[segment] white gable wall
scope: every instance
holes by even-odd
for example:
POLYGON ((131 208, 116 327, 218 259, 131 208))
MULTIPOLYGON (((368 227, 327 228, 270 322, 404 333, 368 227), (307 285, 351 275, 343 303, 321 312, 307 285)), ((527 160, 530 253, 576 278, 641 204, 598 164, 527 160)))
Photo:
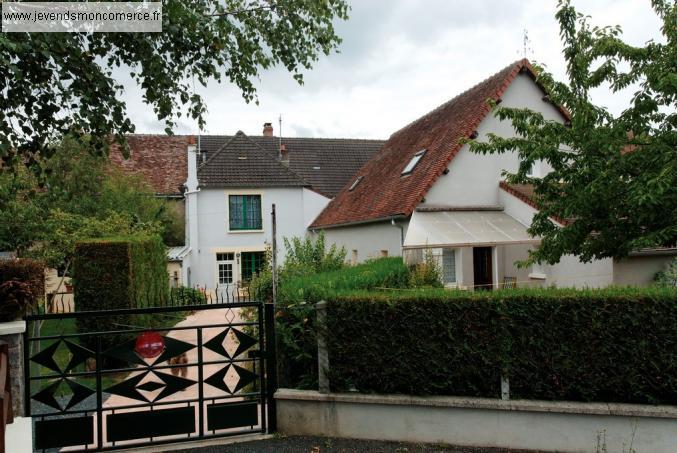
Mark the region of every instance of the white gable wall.
MULTIPOLYGON (((459 206, 464 205, 498 205, 499 181, 506 179, 500 175, 504 169, 514 173, 520 164, 516 153, 481 155, 470 152, 467 145, 464 145, 448 166, 449 173, 440 177, 427 193, 423 204, 438 204, 459 206)), ((525 107, 541 112, 546 119, 562 121, 561 113, 553 106, 542 100, 543 92, 527 74, 519 74, 505 92, 501 105, 513 107, 525 107)), ((487 140, 487 133, 492 133, 505 137, 515 136, 511 121, 500 121, 490 113, 481 123, 477 131, 479 140, 487 140)), ((546 164, 541 164, 541 171, 547 171, 546 164)))
POLYGON ((330 199, 310 189, 303 188, 302 191, 304 220, 303 218, 304 232, 296 235, 300 236, 305 234, 305 230, 314 220, 326 206, 329 203, 330 199))

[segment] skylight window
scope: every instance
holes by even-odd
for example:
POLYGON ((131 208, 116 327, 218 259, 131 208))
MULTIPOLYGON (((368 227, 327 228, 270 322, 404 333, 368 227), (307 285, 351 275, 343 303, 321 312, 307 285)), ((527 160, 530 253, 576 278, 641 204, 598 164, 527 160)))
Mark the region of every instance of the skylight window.
POLYGON ((354 190, 361 181, 363 178, 363 176, 359 176, 353 183, 350 187, 349 190, 350 191, 354 190))
POLYGON ((419 162, 426 152, 425 148, 415 154, 414 155, 402 172, 401 175, 407 175, 411 173, 415 168, 419 162))

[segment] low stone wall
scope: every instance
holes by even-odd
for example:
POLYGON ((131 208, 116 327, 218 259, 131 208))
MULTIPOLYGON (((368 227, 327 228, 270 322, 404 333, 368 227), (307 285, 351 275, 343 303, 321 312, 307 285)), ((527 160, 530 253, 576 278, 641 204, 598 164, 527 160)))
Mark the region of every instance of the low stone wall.
POLYGON ((278 429, 287 435, 309 435, 448 444, 458 445, 570 452, 591 452, 600 451, 673 453, 677 444, 677 406, 653 406, 621 404, 561 402, 453 397, 417 397, 402 395, 324 394, 314 391, 282 389, 276 392, 278 429))

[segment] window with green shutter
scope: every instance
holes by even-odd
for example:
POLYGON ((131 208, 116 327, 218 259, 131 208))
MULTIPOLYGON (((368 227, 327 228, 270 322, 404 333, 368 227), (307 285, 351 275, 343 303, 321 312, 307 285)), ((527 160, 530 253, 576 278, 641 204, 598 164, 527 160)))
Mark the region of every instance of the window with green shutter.
POLYGON ((250 281, 253 276, 260 271, 263 265, 264 259, 264 252, 243 252, 241 255, 241 275, 243 281, 250 281))
POLYGON ((230 230, 262 230, 261 202, 261 195, 229 195, 229 226, 230 230))

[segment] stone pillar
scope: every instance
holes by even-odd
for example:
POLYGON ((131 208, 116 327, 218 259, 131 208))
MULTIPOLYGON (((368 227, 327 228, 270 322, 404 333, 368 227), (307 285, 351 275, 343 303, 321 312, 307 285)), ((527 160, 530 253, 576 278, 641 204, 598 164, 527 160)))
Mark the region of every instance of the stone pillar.
POLYGON ((326 339, 326 301, 321 301, 316 304, 317 324, 316 329, 317 333, 318 353, 318 389, 320 393, 330 393, 330 389, 328 373, 329 369, 329 357, 326 339))
POLYGON ((14 417, 25 416, 24 405, 24 371, 23 334, 26 329, 26 325, 25 321, 0 322, 0 341, 4 341, 8 344, 9 358, 9 365, 11 384, 11 394, 14 417))

